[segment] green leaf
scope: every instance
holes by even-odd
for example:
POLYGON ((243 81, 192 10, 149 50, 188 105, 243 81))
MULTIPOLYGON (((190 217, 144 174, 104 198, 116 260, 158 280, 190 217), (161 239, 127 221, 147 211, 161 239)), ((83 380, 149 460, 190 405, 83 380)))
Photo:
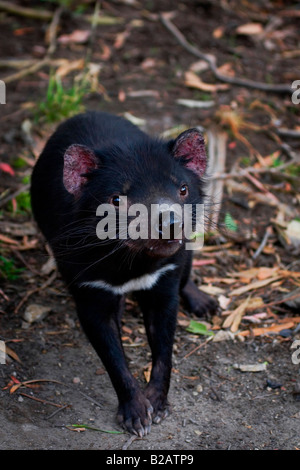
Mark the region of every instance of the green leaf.
POLYGON ((18 279, 20 273, 24 272, 24 268, 17 268, 15 265, 15 261, 11 259, 9 259, 1 255, 0 256, 0 277, 4 278, 8 280, 14 280, 18 279))
POLYGON ((94 427, 90 425, 84 424, 72 424, 67 426, 71 427, 75 429, 78 428, 82 428, 86 429, 100 432, 104 433, 115 434, 124 434, 124 432, 120 431, 110 431, 104 430, 94 427))
POLYGON ((237 228, 237 224, 228 211, 225 216, 225 225, 227 229, 232 231, 236 232, 238 227, 237 228))
POLYGON ((194 334, 204 335, 209 336, 213 336, 214 334, 213 332, 208 330, 206 325, 197 321, 193 320, 191 320, 189 325, 186 330, 194 334))

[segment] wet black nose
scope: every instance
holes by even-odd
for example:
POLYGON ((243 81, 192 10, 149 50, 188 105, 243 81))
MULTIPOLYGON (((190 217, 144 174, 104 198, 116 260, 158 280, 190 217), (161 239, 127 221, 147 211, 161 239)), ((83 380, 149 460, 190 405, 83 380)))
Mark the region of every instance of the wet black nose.
POLYGON ((161 211, 159 214, 158 222, 156 226, 156 230, 158 235, 160 239, 170 239, 168 240, 177 239, 181 239, 182 237, 183 224, 182 219, 176 212, 172 211, 161 211))

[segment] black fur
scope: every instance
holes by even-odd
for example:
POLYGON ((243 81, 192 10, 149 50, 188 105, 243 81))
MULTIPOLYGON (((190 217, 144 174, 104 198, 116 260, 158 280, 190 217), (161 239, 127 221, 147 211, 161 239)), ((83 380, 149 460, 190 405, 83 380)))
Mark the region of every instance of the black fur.
MULTIPOLYGON (((196 288, 189 279, 191 264, 191 252, 178 245, 159 240, 151 241, 99 240, 96 235, 96 226, 99 219, 96 215, 96 210, 100 203, 109 203, 113 194, 127 195, 130 204, 137 202, 150 206, 161 198, 167 198, 175 203, 187 203, 194 204, 203 202, 203 187, 201 176, 190 169, 187 162, 191 161, 191 155, 180 155, 175 159, 176 140, 167 142, 151 138, 128 121, 106 113, 90 112, 70 119, 61 125, 49 140, 33 171, 31 191, 33 213, 41 230, 52 248, 60 271, 76 303, 78 313, 83 329, 106 367, 119 399, 118 421, 129 431, 140 435, 147 434, 150 430, 151 421, 158 422, 168 414, 169 408, 167 397, 170 381, 172 349, 180 292, 187 305, 197 314, 201 315, 215 308, 215 303, 196 288), (109 291, 80 285, 85 282, 101 280, 115 286, 154 272, 172 263, 176 264, 177 268, 162 275, 156 285, 147 290, 138 290, 135 294, 143 312, 153 363, 150 382, 143 393, 127 366, 121 342, 120 321, 124 305, 124 296, 115 294, 109 291), (98 166, 84 175, 79 197, 67 191, 63 181, 65 152, 74 144, 85 146, 93 151, 98 166), (180 198, 178 191, 182 184, 188 185, 189 193, 185 199, 180 198)), ((127 227, 118 227, 120 232, 127 227)))

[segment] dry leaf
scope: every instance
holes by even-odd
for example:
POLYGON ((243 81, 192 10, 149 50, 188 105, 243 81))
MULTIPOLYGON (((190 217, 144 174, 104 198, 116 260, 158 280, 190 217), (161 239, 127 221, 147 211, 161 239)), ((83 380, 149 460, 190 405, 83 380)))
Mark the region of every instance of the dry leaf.
POLYGON ((283 276, 277 276, 257 281, 255 281, 245 286, 235 289, 231 292, 228 294, 231 296, 237 296, 249 291, 263 287, 275 281, 279 280, 283 276))
POLYGON ((231 330, 233 333, 237 331, 242 318, 245 311, 249 303, 249 298, 248 298, 240 304, 225 320, 223 324, 223 328, 226 328, 231 327, 231 330))
POLYGON ((219 330, 214 336, 212 340, 212 342, 220 342, 224 341, 233 340, 234 338, 234 336, 232 332, 226 330, 219 330))
POLYGON ((212 264, 216 263, 216 259, 215 259, 211 258, 213 259, 197 260, 198 259, 193 260, 192 266, 195 267, 197 267, 205 265, 212 264))
POLYGON ((218 73, 224 75, 232 77, 235 76, 235 72, 231 63, 225 63, 217 69, 218 73))
POLYGON ((260 267, 258 272, 257 275, 257 279, 260 280, 266 279, 272 277, 274 274, 278 272, 278 267, 269 268, 267 267, 260 267))
POLYGON ((198 289, 208 294, 214 295, 218 295, 223 294, 225 293, 224 289, 215 286, 207 285, 203 285, 198 289))
POLYGON ((250 280, 256 277, 258 273, 259 269, 260 268, 250 268, 252 269, 245 270, 238 272, 230 273, 230 276, 235 277, 239 277, 244 279, 248 279, 250 280))
POLYGON ((220 307, 224 310, 227 308, 231 301, 231 299, 223 295, 220 295, 218 298, 219 303, 220 307))
POLYGON ((243 372, 257 372, 266 371, 267 367, 267 364, 265 363, 261 363, 259 364, 234 364, 233 367, 235 369, 241 370, 243 372))
POLYGON ((10 238, 4 235, 0 234, 0 241, 4 243, 16 245, 18 245, 18 242, 17 241, 10 238))
POLYGON ((127 29, 126 30, 117 34, 116 37, 114 44, 114 48, 117 49, 121 49, 123 46, 126 40, 129 36, 130 35, 130 31, 131 30, 127 29))
POLYGON ((62 78, 66 76, 71 72, 75 70, 82 70, 84 67, 84 59, 78 59, 80 60, 70 61, 66 61, 66 63, 61 65, 57 70, 55 74, 57 78, 62 78))
POLYGON ((68 44, 73 43, 82 44, 86 42, 89 38, 91 33, 90 30, 76 30, 69 34, 62 35, 58 38, 58 42, 62 44, 68 44))
POLYGON ((194 63, 190 66, 189 70, 193 72, 200 73, 209 69, 209 65, 207 61, 201 60, 198 61, 194 63))
POLYGON ((149 383, 151 375, 152 366, 151 362, 147 367, 146 371, 145 369, 144 372, 144 376, 147 383, 149 383))
POLYGON ((294 324, 294 322, 286 322, 288 323, 278 324, 273 324, 273 325, 269 327, 253 328, 251 331, 247 330, 238 333, 242 336, 248 336, 251 334, 255 336, 258 336, 270 333, 277 333, 284 329, 288 329, 293 328, 294 324))
POLYGON ((221 27, 217 27, 213 32, 213 36, 215 39, 219 39, 223 37, 225 29, 225 27, 223 26, 219 26, 221 27))
POLYGON ((263 31, 263 27, 261 23, 248 23, 240 26, 236 29, 236 33, 242 35, 257 35, 262 33, 263 31))
POLYGON ((262 320, 267 318, 268 316, 269 315, 265 312, 261 312, 263 313, 259 313, 251 315, 246 315, 242 318, 245 320, 247 320, 253 323, 261 323, 262 320))
POLYGON ((229 86, 228 84, 212 84, 204 83, 199 76, 198 76, 194 73, 188 70, 185 74, 185 85, 192 88, 196 88, 202 90, 202 91, 215 92, 219 90, 226 90, 230 87, 229 86))

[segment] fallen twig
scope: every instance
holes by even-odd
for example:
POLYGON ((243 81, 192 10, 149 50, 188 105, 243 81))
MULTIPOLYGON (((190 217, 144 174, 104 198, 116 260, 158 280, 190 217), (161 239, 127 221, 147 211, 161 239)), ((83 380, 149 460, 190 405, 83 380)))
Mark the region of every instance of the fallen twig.
POLYGON ((50 285, 53 282, 57 275, 57 274, 56 270, 52 275, 52 276, 48 278, 46 282, 45 282, 39 287, 27 292, 28 293, 24 296, 15 309, 14 313, 18 313, 18 312, 22 306, 28 299, 30 296, 44 289, 50 285))
POLYGON ((53 417, 59 412, 71 406, 72 405, 67 404, 59 408, 52 413, 48 416, 45 419, 47 420, 53 417))
POLYGON ((136 440, 141 440, 142 438, 138 436, 134 435, 132 435, 126 443, 122 446, 122 450, 127 450, 132 443, 136 440))
POLYGON ((57 9, 54 14, 52 20, 50 24, 47 32, 47 36, 49 44, 47 52, 46 57, 50 57, 54 52, 56 48, 56 45, 57 31, 61 16, 64 11, 64 7, 60 6, 62 7, 57 8, 57 9))
POLYGON ((263 91, 281 93, 291 93, 292 89, 290 85, 285 84, 281 84, 273 85, 265 83, 234 77, 229 76, 221 74, 218 70, 215 59, 208 55, 203 53, 197 48, 188 43, 186 39, 183 35, 173 23, 169 20, 165 14, 160 14, 160 19, 163 24, 169 31, 186 50, 197 57, 207 62, 211 70, 215 77, 221 81, 231 84, 251 88, 258 89, 263 91))
POLYGON ((3 68, 21 68, 31 66, 37 62, 36 60, 26 59, 1 59, 0 62, 0 67, 3 68))
POLYGON ((293 210, 286 204, 280 202, 276 202, 273 198, 268 197, 268 195, 257 192, 254 193, 252 189, 244 184, 237 183, 237 181, 229 180, 227 184, 229 191, 238 192, 248 195, 252 199, 258 203, 264 204, 268 205, 272 207, 278 207, 281 211, 289 216, 293 216, 294 214, 293 210))
POLYGON ((20 71, 10 75, 6 77, 4 77, 3 81, 7 84, 12 82, 16 80, 19 80, 27 76, 36 72, 49 63, 49 59, 48 58, 44 58, 44 59, 40 61, 35 63, 29 67, 21 70, 20 71))
MULTIPOLYGON (((24 386, 29 386, 27 385, 43 382, 49 382, 58 384, 66 387, 67 388, 72 390, 72 387, 60 381, 52 379, 34 379, 30 380, 16 383, 11 389, 10 393, 13 393, 21 387, 24 386)), ((101 404, 83 392, 79 390, 77 390, 78 393, 88 400, 95 404, 100 408, 102 409, 103 408, 102 404, 101 404)))
MULTIPOLYGON (((31 74, 35 73, 42 68, 50 63, 52 54, 53 54, 56 48, 56 38, 57 28, 62 14, 64 10, 64 7, 59 7, 54 13, 51 17, 52 20, 48 30, 49 38, 49 46, 46 54, 44 58, 40 61, 35 63, 30 66, 19 71, 4 78, 5 84, 10 83, 16 80, 19 80, 31 74)), ((0 1, 0 10, 1 8, 1 3, 7 3, 0 1)))
POLYGON ((183 359, 187 359, 189 356, 193 354, 198 350, 204 346, 211 340, 212 340, 213 336, 210 336, 209 338, 202 343, 201 343, 195 348, 188 353, 183 357, 183 359))
POLYGON ((13 14, 18 15, 29 18, 44 20, 48 21, 52 19, 53 15, 53 13, 49 11, 37 9, 35 8, 23 7, 19 5, 17 5, 11 2, 4 1, 0 1, 0 10, 13 14))
POLYGON ((300 293, 296 294, 294 294, 288 297, 286 297, 280 300, 264 304, 259 307, 252 307, 254 308, 249 307, 248 311, 252 311, 258 309, 258 308, 263 309, 270 307, 276 306, 287 302, 293 300, 297 299, 300 297, 300 293))
POLYGON ((234 172, 226 173, 216 173, 207 178, 213 180, 222 179, 220 180, 247 177, 249 173, 258 174, 271 174, 285 179, 289 179, 299 181, 299 177, 298 176, 286 174, 281 172, 280 169, 283 169, 293 164, 293 162, 289 162, 286 164, 284 164, 276 168, 263 167, 259 168, 255 168, 251 167, 234 172))
POLYGON ((287 129, 283 128, 278 128, 276 131, 278 135, 288 137, 296 138, 300 138, 300 131, 287 129))
POLYGON ((41 402, 41 403, 57 407, 57 408, 61 408, 66 406, 64 405, 62 405, 51 402, 40 398, 35 397, 31 395, 25 394, 27 393, 20 392, 20 396, 21 395, 25 397, 29 398, 35 401, 41 402))
POLYGON ((2 199, 0 199, 0 208, 4 206, 10 201, 15 198, 20 194, 29 190, 30 186, 30 184, 27 184, 20 187, 20 188, 11 194, 7 196, 2 199))
POLYGON ((40 272, 30 266, 19 251, 15 248, 12 248, 11 250, 14 255, 24 264, 26 268, 34 274, 36 275, 40 275, 40 272))
POLYGON ((267 227, 265 234, 259 246, 252 257, 254 260, 258 257, 265 247, 266 244, 270 236, 272 235, 273 231, 271 227, 267 227))

